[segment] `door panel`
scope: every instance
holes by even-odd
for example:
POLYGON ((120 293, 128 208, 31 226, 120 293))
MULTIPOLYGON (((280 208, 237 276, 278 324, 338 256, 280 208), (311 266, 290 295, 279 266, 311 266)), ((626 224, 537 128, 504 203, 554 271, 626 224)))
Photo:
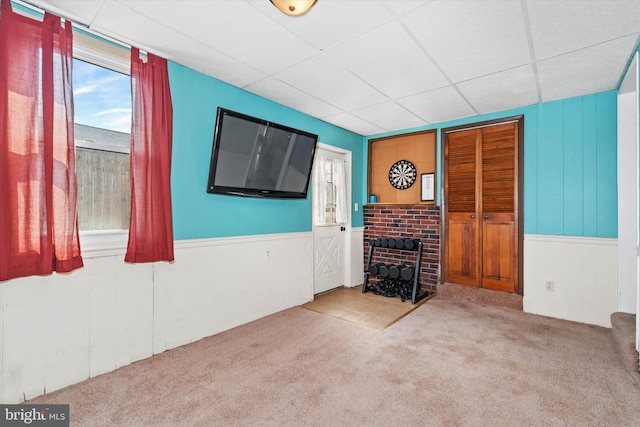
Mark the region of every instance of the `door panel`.
POLYGON ((482 222, 483 231, 482 248, 482 287, 491 289, 511 292, 515 291, 516 278, 518 273, 517 266, 517 257, 515 252, 513 243, 516 239, 514 218, 514 214, 484 214, 482 222))
POLYGON ((516 161, 515 154, 514 122, 510 124, 495 126, 482 129, 482 212, 513 213, 515 209, 515 165, 516 161))
POLYGON ((517 235, 515 231, 516 179, 516 170, 517 160, 515 154, 516 144, 515 123, 493 126, 482 129, 482 260, 482 281, 481 286, 490 289, 514 292, 518 275, 517 264, 517 235))
POLYGON ((328 226, 316 227, 314 230, 314 294, 321 293, 344 285, 344 237, 345 233, 340 230, 345 227, 337 226, 328 226))
POLYGON ((476 214, 476 170, 477 165, 476 154, 477 136, 476 131, 468 131, 466 132, 459 132, 448 136, 446 151, 447 171, 446 181, 448 197, 447 211, 452 212, 476 214))
POLYGON ((477 218, 475 214, 450 213, 448 217, 447 224, 447 239, 446 252, 447 280, 453 282, 473 286, 479 286, 478 275, 478 244, 477 246, 478 235, 477 218))
POLYGON ((446 190, 448 197, 446 221, 445 274, 447 281, 474 286, 479 286, 479 277, 478 250, 479 238, 476 192, 477 194, 477 155, 478 133, 474 130, 448 134, 445 154, 447 163, 446 172, 446 190))

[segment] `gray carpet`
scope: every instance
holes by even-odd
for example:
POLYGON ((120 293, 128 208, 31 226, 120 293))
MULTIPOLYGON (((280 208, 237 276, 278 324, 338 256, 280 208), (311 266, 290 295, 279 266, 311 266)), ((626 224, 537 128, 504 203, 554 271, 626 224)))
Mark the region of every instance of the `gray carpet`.
POLYGON ((437 296, 388 328, 380 331, 300 308, 294 308, 162 354, 37 399, 33 403, 71 403, 71 426, 482 426, 640 426, 640 390, 616 355, 609 329, 541 317, 509 309, 484 306, 437 296))

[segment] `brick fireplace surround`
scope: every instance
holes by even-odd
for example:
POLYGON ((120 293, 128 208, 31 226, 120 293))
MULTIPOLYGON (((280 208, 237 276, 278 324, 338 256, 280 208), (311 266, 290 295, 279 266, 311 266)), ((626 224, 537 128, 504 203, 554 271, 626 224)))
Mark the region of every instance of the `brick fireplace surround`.
MULTIPOLYGON (((420 239, 423 243, 423 249, 419 280, 422 292, 427 290, 431 293, 435 293, 438 280, 438 269, 440 258, 441 211, 439 206, 423 205, 367 204, 363 207, 364 221, 364 256, 363 269, 365 269, 370 245, 369 240, 379 238, 407 238, 420 239)), ((388 264, 415 264, 417 252, 411 251, 376 247, 371 264, 382 262, 388 264)), ((369 279, 375 281, 373 277, 369 279)))

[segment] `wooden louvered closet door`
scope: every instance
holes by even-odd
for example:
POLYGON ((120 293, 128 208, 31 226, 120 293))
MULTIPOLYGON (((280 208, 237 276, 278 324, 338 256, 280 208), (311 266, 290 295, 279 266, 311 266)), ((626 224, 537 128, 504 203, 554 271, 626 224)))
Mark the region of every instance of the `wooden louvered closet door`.
POLYGON ((446 134, 445 147, 446 174, 445 180, 446 229, 445 254, 445 281, 511 292, 518 290, 519 267, 518 262, 518 223, 517 219, 518 181, 518 122, 502 124, 446 134))
POLYGON ((480 141, 480 134, 475 130, 452 133, 448 135, 445 154, 446 168, 445 188, 447 199, 445 262, 446 270, 446 281, 473 286, 479 286, 479 262, 480 250, 478 209, 479 201, 476 196, 477 190, 477 147, 480 141))

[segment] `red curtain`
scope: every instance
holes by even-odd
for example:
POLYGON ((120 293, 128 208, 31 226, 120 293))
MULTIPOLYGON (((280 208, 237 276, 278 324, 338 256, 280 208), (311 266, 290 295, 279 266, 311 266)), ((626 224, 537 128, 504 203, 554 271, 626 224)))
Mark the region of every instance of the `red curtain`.
POLYGON ((9 0, 1 0, 0 28, 0 281, 19 277, 50 274, 54 271, 67 272, 82 267, 77 221, 72 85, 71 81, 72 63, 72 29, 69 21, 62 28, 60 18, 47 13, 42 22, 13 13, 9 0))
POLYGON ((138 48, 131 48, 131 74, 133 115, 132 122, 130 156, 131 211, 128 246, 124 261, 135 262, 174 261, 170 180, 172 143, 172 106, 166 59, 147 53, 147 62, 142 61, 138 48))

